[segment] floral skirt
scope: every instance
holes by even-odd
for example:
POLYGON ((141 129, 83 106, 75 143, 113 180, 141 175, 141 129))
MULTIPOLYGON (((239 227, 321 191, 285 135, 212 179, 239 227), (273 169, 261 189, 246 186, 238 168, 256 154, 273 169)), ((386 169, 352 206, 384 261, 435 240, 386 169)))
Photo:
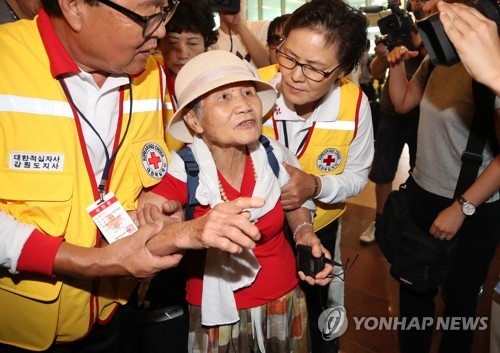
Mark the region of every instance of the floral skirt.
POLYGON ((230 325, 207 327, 201 325, 201 307, 189 305, 189 315, 190 319, 188 349, 188 353, 253 353, 262 352, 263 346, 266 353, 310 353, 310 341, 305 295, 297 285, 293 290, 282 297, 257 308, 238 310, 240 321, 230 325), (260 322, 261 332, 256 332, 252 323, 256 318, 260 322))

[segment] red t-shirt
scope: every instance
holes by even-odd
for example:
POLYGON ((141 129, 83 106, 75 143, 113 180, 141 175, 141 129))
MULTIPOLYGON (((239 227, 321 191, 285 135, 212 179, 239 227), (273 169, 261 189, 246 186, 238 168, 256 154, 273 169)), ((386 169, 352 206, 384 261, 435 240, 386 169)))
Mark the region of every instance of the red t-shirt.
MULTIPOLYGON (((237 308, 242 309, 260 306, 281 297, 293 289, 298 284, 298 279, 295 260, 291 246, 285 238, 283 232, 284 212, 279 200, 273 209, 258 220, 257 225, 261 233, 261 237, 253 251, 261 266, 255 281, 249 286, 234 292, 237 308)), ((204 267, 206 250, 191 250, 186 252, 185 261, 187 275, 186 296, 188 302, 194 305, 201 306, 204 267)), ((187 184, 168 174, 152 191, 169 199, 179 200, 184 206, 187 202, 187 184)), ((255 185, 255 177, 250 157, 247 157, 244 175, 240 192, 231 187, 229 183, 219 174, 220 180, 229 201, 241 196, 252 196, 255 185)), ((210 206, 195 206, 194 218, 201 217, 210 210, 210 206)))

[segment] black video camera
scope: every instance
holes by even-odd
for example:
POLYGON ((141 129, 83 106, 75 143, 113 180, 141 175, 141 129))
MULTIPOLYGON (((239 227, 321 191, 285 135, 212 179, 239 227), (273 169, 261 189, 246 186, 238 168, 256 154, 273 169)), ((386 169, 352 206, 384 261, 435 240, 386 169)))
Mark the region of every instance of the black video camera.
MULTIPOLYGON (((445 33, 444 28, 439 18, 439 12, 417 22, 417 24, 421 36, 431 61, 434 65, 449 66, 456 64, 460 61, 457 52, 445 33)), ((500 9, 498 0, 479 0, 476 2, 466 3, 468 5, 475 8, 485 16, 491 20, 495 21, 500 28, 500 9)))
POLYGON ((413 25, 413 20, 407 11, 403 10, 398 6, 400 0, 389 0, 388 7, 391 11, 393 13, 378 20, 377 24, 382 35, 386 35, 378 42, 383 42, 388 48, 390 50, 397 46, 402 45, 408 46, 408 43, 411 43, 411 32, 413 25))
POLYGON ((208 0, 208 2, 211 8, 214 12, 227 13, 238 13, 240 10, 240 0, 208 0))

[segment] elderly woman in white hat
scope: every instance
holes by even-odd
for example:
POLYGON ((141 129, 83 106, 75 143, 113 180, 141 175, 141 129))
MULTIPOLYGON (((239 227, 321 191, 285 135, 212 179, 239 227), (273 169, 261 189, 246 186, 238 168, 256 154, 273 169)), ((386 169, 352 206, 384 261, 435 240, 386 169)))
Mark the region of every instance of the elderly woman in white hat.
MULTIPOLYGON (((302 207, 290 212, 284 212, 280 202, 281 187, 287 183, 290 177, 283 166, 283 161, 299 167, 298 162, 291 152, 275 141, 271 139, 272 152, 278 161, 279 175, 273 173, 265 147, 260 143, 262 116, 274 107, 276 92, 273 87, 262 81, 252 67, 229 52, 216 50, 198 55, 186 64, 178 74, 175 85, 180 107, 169 124, 169 131, 176 139, 188 143, 199 167, 199 181, 196 191, 196 198, 199 203, 194 212, 194 218, 201 217, 217 204, 245 196, 256 196, 267 200, 263 208, 246 210, 259 229, 261 236, 254 249, 245 249, 236 255, 215 249, 186 252, 185 259, 187 274, 187 296, 190 319, 189 352, 207 352, 233 350, 237 352, 309 352, 307 313, 303 294, 298 285, 299 278, 311 284, 324 285, 330 282, 332 268, 329 264, 313 278, 297 270, 293 251, 283 232, 285 217, 293 233, 296 244, 311 245, 313 254, 319 258, 323 252, 330 259, 330 253, 323 247, 313 231, 311 216, 315 208, 313 202, 306 202, 302 207)), ((167 175, 157 187, 147 193, 149 202, 159 205, 167 199, 176 199, 186 205, 188 196, 187 177, 184 163, 177 153, 172 153, 172 161, 167 175)))

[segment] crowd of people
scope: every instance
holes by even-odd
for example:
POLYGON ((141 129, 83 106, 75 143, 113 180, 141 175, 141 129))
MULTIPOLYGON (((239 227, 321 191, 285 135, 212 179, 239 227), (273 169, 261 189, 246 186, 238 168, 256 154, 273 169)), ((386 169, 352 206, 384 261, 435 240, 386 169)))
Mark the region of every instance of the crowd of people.
MULTIPOLYGON (((220 13, 220 26, 217 30, 210 5, 196 0, 41 0, 0 0, 0 73, 0 225, 0 352, 12 353, 40 351, 51 353, 88 352, 340 352, 339 336, 326 339, 320 323, 324 310, 344 305, 340 238, 346 199, 362 193, 369 179, 375 181, 378 219, 390 190, 403 144, 410 145, 411 171, 406 183, 411 192, 412 222, 442 242, 457 242, 457 252, 444 285, 422 293, 400 286, 400 316, 408 320, 435 316, 435 298, 441 290, 445 317, 475 317, 476 299, 500 239, 500 62, 500 42, 497 25, 470 6, 439 1, 411 2, 413 13, 430 15, 440 10, 439 19, 462 61, 450 67, 432 65, 416 29, 409 44, 389 48, 383 41, 376 43, 374 60, 366 63, 368 18, 343 0, 313 0, 272 21, 246 22, 244 1, 239 13, 220 13), (473 181, 455 196, 463 156, 478 104, 474 84, 478 83, 493 92, 488 104, 488 137, 473 181), (375 79, 390 71, 382 92, 380 125, 374 135, 370 99, 349 77, 363 63, 375 79), (298 266, 296 255, 298 247, 325 265, 317 271, 298 266)), ((400 352, 429 352, 434 328, 423 330, 400 330, 400 352)), ((444 330, 439 352, 471 353, 473 330, 444 330)), ((377 231, 377 218, 360 240, 372 244, 377 231)), ((362 84, 370 91, 368 75, 362 84)))

